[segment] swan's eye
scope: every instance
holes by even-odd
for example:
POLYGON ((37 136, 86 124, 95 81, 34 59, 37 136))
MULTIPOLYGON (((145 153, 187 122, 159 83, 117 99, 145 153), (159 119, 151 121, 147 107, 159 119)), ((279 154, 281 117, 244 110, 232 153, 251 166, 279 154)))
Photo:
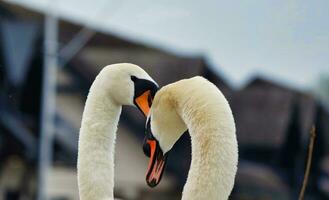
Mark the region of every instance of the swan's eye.
POLYGON ((132 75, 131 78, 131 79, 134 83, 138 78, 137 77, 132 75))

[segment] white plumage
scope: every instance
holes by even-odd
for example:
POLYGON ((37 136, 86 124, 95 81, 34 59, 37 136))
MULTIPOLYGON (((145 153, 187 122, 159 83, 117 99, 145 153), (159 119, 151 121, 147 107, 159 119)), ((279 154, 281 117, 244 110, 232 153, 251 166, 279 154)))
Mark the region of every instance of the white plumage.
POLYGON ((183 190, 182 199, 187 200, 203 200, 228 199, 233 187, 238 163, 238 146, 236 136, 234 119, 228 102, 218 88, 207 80, 201 77, 194 77, 194 78, 182 80, 164 87, 156 94, 150 113, 151 126, 151 130, 154 136, 158 141, 163 153, 168 152, 187 128, 191 136, 192 146, 192 159, 190 169, 186 183, 183 190))
POLYGON ((125 63, 106 66, 99 74, 96 78, 91 87, 87 98, 83 114, 79 138, 78 161, 77 167, 78 169, 78 181, 80 200, 113 200, 114 174, 114 155, 117 126, 121 112, 122 105, 134 105, 133 101, 134 95, 134 84, 130 77, 133 76, 155 83, 151 77, 146 72, 136 65, 125 63))

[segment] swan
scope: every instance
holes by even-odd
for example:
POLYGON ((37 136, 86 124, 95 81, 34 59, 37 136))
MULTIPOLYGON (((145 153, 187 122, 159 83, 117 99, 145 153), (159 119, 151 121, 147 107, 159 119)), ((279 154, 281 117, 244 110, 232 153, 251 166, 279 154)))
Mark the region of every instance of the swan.
POLYGON ((183 189, 182 196, 182 200, 201 200, 228 199, 233 187, 238 163, 238 146, 236 136, 235 122, 229 105, 224 96, 214 84, 202 77, 189 78, 168 85, 159 90, 155 96, 146 124, 146 134, 143 146, 145 154, 150 157, 147 170, 146 181, 150 187, 154 187, 160 182, 169 151, 182 134, 188 129, 191 138, 192 150, 192 159, 186 183, 183 189))
POLYGON ((110 200, 114 199, 113 191, 114 183, 114 149, 116 137, 116 132, 119 119, 121 113, 122 105, 128 105, 135 106, 146 115, 148 114, 151 102, 157 90, 158 86, 156 82, 142 69, 136 65, 127 63, 120 63, 107 66, 102 69, 95 79, 90 88, 84 108, 79 136, 77 169, 78 173, 78 181, 79 195, 81 200, 110 200))

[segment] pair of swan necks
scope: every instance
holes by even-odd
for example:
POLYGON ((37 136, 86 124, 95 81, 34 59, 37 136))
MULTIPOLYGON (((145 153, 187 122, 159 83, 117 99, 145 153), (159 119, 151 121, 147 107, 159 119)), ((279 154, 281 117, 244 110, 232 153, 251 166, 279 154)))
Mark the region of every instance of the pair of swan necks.
MULTIPOLYGON (((167 139, 177 140, 187 128, 191 136, 192 146, 192 161, 186 184, 183 191, 183 199, 195 200, 208 199, 227 199, 233 188, 238 159, 238 152, 234 121, 230 107, 224 96, 212 83, 201 77, 197 77, 189 79, 182 80, 164 87, 159 91, 155 97, 151 111, 151 120, 152 131, 165 153, 172 147, 172 142, 165 143, 167 139), (162 129, 173 132, 161 132, 161 127, 168 127, 162 129), (174 113, 174 117, 167 113, 174 113)), ((106 96, 108 95, 101 87, 96 80, 90 89, 82 119, 79 140, 78 165, 78 185, 81 200, 107 200, 114 199, 113 193, 114 179, 114 157, 117 126, 121 112, 122 106, 106 96)))

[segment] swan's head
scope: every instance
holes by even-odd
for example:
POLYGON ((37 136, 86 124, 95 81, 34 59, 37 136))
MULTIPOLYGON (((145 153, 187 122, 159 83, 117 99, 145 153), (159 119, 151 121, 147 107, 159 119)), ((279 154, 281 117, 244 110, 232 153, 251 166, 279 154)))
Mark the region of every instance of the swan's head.
POLYGON ((187 129, 186 125, 178 114, 177 111, 177 97, 174 95, 177 94, 176 90, 179 89, 179 85, 177 85, 178 82, 166 86, 161 89, 156 95, 153 102, 151 110, 146 123, 146 136, 144 140, 143 150, 146 156, 150 157, 146 178, 147 183, 150 187, 154 187, 160 182, 164 169, 168 153, 173 146, 176 142, 182 135, 187 129))
POLYGON ((95 86, 101 88, 101 91, 105 91, 118 105, 128 105, 137 106, 139 110, 143 112, 146 117, 148 115, 153 98, 158 88, 157 84, 143 69, 136 65, 128 63, 120 63, 107 66, 103 68, 99 76, 97 76, 98 81, 99 85, 95 86))

